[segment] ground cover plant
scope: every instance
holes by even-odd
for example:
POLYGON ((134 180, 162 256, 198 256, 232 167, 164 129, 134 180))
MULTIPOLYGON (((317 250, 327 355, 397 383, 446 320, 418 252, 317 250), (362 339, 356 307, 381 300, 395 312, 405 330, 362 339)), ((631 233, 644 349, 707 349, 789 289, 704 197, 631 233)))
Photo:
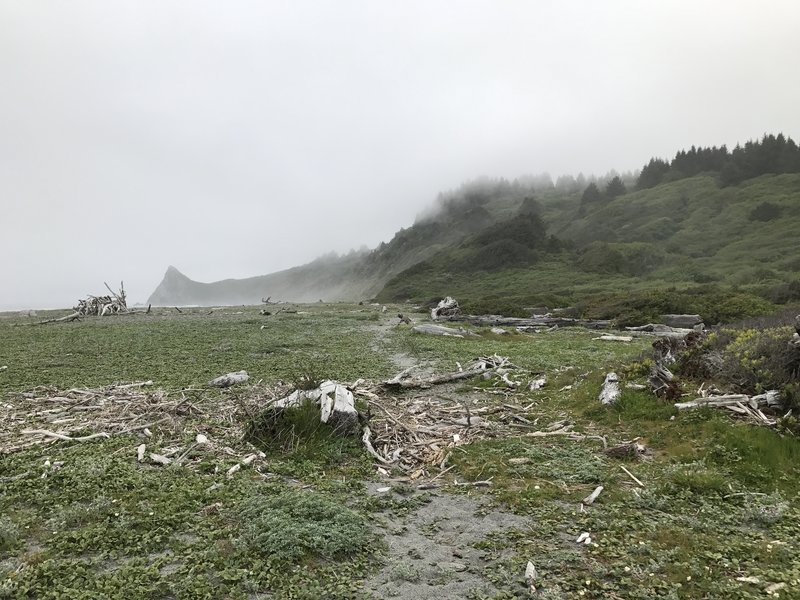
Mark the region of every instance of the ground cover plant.
MULTIPOLYGON (((647 392, 623 386, 645 382, 651 339, 620 343, 599 341, 597 332, 575 328, 536 334, 497 333, 473 327, 476 337, 444 338, 416 334, 392 316, 400 311, 422 321, 426 315, 401 307, 314 304, 265 318, 253 307, 173 310, 41 326, 15 314, 0 317, 0 402, 18 407, 22 394, 47 385, 60 391, 150 379, 181 407, 182 393, 192 407, 175 419, 176 428, 154 425, 149 438, 139 431, 76 443, 57 440, 0 455, 0 597, 11 598, 521 598, 530 597, 524 576, 526 561, 535 563, 539 598, 763 598, 766 592, 784 597, 800 596, 800 444, 790 431, 758 427, 711 409, 681 412, 647 392), (387 393, 385 407, 392 411, 392 397, 437 397, 483 410, 489 433, 471 444, 443 442, 449 453, 448 471, 413 480, 368 456, 359 440, 328 436, 299 415, 289 420, 293 434, 249 444, 244 433, 273 393, 320 378, 382 380, 413 364, 422 372, 446 372, 494 352, 507 357, 524 372, 547 377, 546 387, 535 391, 506 389, 476 378, 433 388, 387 393), (187 447, 199 432, 208 436, 214 449, 196 448, 184 464, 159 465, 136 459, 140 442, 156 448, 176 438, 187 447), (623 379, 622 397, 614 406, 602 407, 596 398, 606 372, 615 369, 623 379), (247 368, 252 381, 222 392, 205 387, 214 375, 247 368), (643 456, 616 456, 604 450, 635 439, 648 449, 643 456), (514 427, 491 428, 503 405, 521 407, 514 427), (587 438, 531 436, 555 424, 566 424, 587 438), (581 501, 599 484, 605 489, 593 505, 582 507, 581 501), (245 466, 238 461, 245 452, 264 454, 245 466), (582 532, 590 533, 591 544, 575 543, 582 532), (489 480, 484 488, 453 484, 489 480)), ((733 373, 792 377, 751 353, 773 339, 773 334, 748 334, 762 325, 747 322, 706 342, 712 349, 726 348, 740 361, 733 373)), ((783 333, 787 323, 770 324, 783 333)))

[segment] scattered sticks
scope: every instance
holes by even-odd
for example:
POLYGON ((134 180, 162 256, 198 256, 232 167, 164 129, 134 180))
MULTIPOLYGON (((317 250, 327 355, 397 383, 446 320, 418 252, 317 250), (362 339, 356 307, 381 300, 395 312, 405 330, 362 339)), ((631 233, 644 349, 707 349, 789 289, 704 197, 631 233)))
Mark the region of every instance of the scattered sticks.
POLYGON ((643 488, 645 487, 643 483, 630 471, 623 465, 620 465, 620 468, 637 484, 641 487, 643 488))

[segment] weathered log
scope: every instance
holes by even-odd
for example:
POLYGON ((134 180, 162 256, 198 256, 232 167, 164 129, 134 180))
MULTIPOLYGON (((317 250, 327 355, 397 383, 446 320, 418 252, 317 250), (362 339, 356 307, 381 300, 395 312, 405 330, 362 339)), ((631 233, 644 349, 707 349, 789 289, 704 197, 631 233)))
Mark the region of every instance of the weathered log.
POLYGON ((780 392, 777 390, 771 390, 766 393, 754 396, 748 396, 744 394, 732 394, 699 398, 684 402, 675 403, 675 407, 680 410, 695 408, 704 406, 717 407, 721 407, 734 406, 740 403, 744 405, 748 405, 755 410, 761 406, 772 407, 780 405, 780 392))
POLYGON ((597 486, 592 493, 582 500, 582 504, 587 505, 591 505, 597 498, 602 492, 604 488, 603 486, 597 486))
POLYGON ((384 382, 383 385, 387 387, 398 387, 406 389, 411 388, 425 388, 440 384, 461 380, 480 375, 485 370, 475 369, 470 369, 462 371, 441 375, 425 378, 420 378, 398 379, 398 377, 393 378, 384 382))
POLYGON ((453 298, 448 296, 441 300, 436 307, 431 310, 431 319, 435 321, 443 317, 452 317, 460 314, 460 308, 458 302, 453 298))
POLYGON ((336 431, 346 434, 351 434, 357 432, 359 427, 359 415, 356 408, 353 394, 345 386, 330 380, 325 380, 314 390, 296 390, 288 396, 274 402, 267 410, 274 411, 280 411, 290 408, 298 408, 305 402, 313 402, 320 406, 320 422, 330 424, 336 431))
POLYGON ((61 440, 66 441, 84 442, 99 438, 107 438, 111 437, 109 433, 103 432, 77 437, 73 437, 46 430, 35 429, 37 430, 24 430, 20 433, 28 435, 36 435, 36 434, 61 440))
POLYGON ((672 399, 680 396, 680 390, 673 374, 661 361, 656 361, 651 367, 648 381, 654 394, 657 396, 672 399))
POLYGON ((632 336, 605 335, 603 336, 592 338, 594 342, 595 341, 609 341, 626 342, 630 342, 634 339, 632 336))
POLYGON ((625 327, 626 330, 647 335, 652 335, 658 337, 681 339, 690 333, 695 329, 671 327, 663 324, 650 324, 638 326, 625 327))
POLYGON ((636 483, 641 487, 643 488, 645 487, 643 483, 629 470, 624 466, 620 464, 620 468, 636 483))
POLYGON ((617 374, 613 372, 609 372, 606 376, 599 398, 602 404, 607 405, 612 404, 617 401, 620 395, 619 378, 617 374))
POLYGON ((535 391, 543 388, 546 384, 546 376, 542 376, 531 380, 528 385, 528 391, 535 391))
POLYGON ((50 319, 39 322, 38 324, 46 324, 60 322, 80 320, 81 315, 77 310, 71 314, 63 317, 50 319))
POLYGON ((666 314, 660 316, 666 326, 682 328, 688 328, 690 329, 704 321, 700 315, 680 314, 666 314))
POLYGON ((527 327, 539 327, 568 326, 583 327, 591 329, 606 329, 612 327, 612 320, 592 320, 562 317, 554 317, 550 316, 526 318, 508 317, 497 315, 457 315, 438 319, 457 322, 467 322, 474 325, 483 327, 504 326, 527 327))
POLYGON ((800 349, 800 333, 794 333, 790 341, 789 342, 789 347, 792 348, 796 349, 800 349))
POLYGON ((208 382, 210 386, 225 388, 230 387, 235 384, 246 382, 249 378, 248 373, 244 370, 236 372, 232 372, 218 377, 208 382))
POLYGON ((474 336, 478 335, 461 328, 456 329, 439 325, 425 323, 413 327, 412 330, 417 333, 423 333, 427 334, 462 338, 466 336, 474 336))

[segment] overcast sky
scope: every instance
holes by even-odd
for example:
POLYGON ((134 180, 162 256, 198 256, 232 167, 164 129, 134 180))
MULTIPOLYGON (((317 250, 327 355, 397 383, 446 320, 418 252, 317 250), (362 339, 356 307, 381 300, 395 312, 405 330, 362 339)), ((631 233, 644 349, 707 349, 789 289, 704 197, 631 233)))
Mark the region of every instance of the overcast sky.
POLYGON ((546 171, 553 175, 634 170, 654 155, 668 157, 688 145, 734 144, 770 132, 800 138, 800 1, 681 1, 350 1, 56 1, 0 0, 0 308, 72 306, 78 298, 124 279, 131 301, 145 301, 170 263, 200 281, 258 275, 300 264, 331 250, 342 252, 388 239, 434 199, 438 192, 480 175, 512 177, 546 171))

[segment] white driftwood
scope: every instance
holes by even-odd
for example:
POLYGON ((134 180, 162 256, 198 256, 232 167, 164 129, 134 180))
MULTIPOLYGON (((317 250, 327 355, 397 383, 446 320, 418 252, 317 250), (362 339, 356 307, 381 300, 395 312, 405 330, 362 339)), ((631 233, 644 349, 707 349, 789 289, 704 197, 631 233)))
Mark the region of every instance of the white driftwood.
POLYGON ((111 437, 109 433, 102 432, 85 436, 77 437, 73 437, 46 430, 40 430, 23 430, 21 434, 28 434, 32 435, 37 434, 65 441, 83 442, 98 438, 107 438, 111 437))
POLYGON ((560 326, 580 326, 591 329, 606 329, 612 327, 612 320, 590 320, 564 317, 546 316, 526 318, 512 317, 506 317, 498 315, 464 315, 458 314, 450 317, 439 317, 443 320, 462 322, 468 322, 474 325, 483 327, 502 326, 512 326, 520 330, 531 327, 538 328, 549 328, 554 329, 560 326))
POLYGON ((371 436, 371 431, 368 426, 364 426, 363 430, 362 441, 366 449, 369 454, 380 462, 384 464, 390 465, 397 461, 390 460, 383 457, 379 454, 375 450, 370 440, 371 436))
POLYGON ((126 301, 126 295, 123 282, 121 282, 119 291, 115 292, 104 282, 105 287, 108 289, 111 295, 105 296, 97 296, 89 295, 87 298, 78 300, 78 305, 73 308, 74 312, 70 315, 56 319, 51 319, 40 322, 42 324, 69 321, 73 321, 84 316, 104 316, 128 312, 126 301))
POLYGON ((274 410, 283 410, 287 408, 295 408, 300 406, 305 402, 314 402, 320 406, 320 421, 331 425, 338 431, 345 433, 355 433, 358 429, 359 423, 358 412, 355 407, 355 401, 352 392, 343 385, 331 380, 326 380, 321 383, 318 388, 311 390, 296 390, 289 395, 275 402, 269 409, 274 410))
POLYGON ((535 582, 537 578, 537 572, 535 567, 532 562, 528 561, 526 566, 525 575, 526 583, 528 587, 530 595, 536 594, 535 582))
POLYGON ((643 488, 645 487, 643 483, 632 473, 625 466, 621 465, 620 464, 621 469, 636 483, 641 487, 643 488))
POLYGON ((620 395, 619 378, 616 373, 610 372, 606 376, 599 398, 602 404, 607 405, 612 404, 617 401, 620 395))
POLYGON ((629 342, 633 340, 632 336, 605 335, 604 335, 603 336, 592 338, 593 340, 606 341, 629 342))
POLYGON ((400 374, 389 380, 385 381, 383 385, 387 387, 416 388, 427 388, 436 385, 465 379, 479 375, 485 371, 478 369, 469 369, 452 373, 424 378, 401 378, 400 374))
POLYGON ((681 339, 693 331, 695 329, 672 327, 662 324, 651 324, 625 328, 626 330, 639 333, 639 334, 658 337, 681 339))
POLYGON ((546 384, 546 376, 541 376, 541 377, 533 379, 529 382, 528 387, 528 391, 535 391, 543 388, 546 384))
POLYGON ((788 344, 790 348, 799 349, 800 349, 800 333, 794 333, 791 339, 788 344))
POLYGON ((745 405, 749 405, 752 409, 757 409, 761 406, 771 407, 780 405, 780 392, 777 390, 770 390, 766 393, 751 397, 744 394, 732 394, 697 398, 686 402, 675 403, 675 407, 680 410, 695 408, 703 406, 718 407, 725 407, 734 406, 740 403, 745 405))
POLYGON ((225 388, 230 387, 238 383, 246 382, 249 378, 248 373, 244 370, 236 372, 232 372, 218 377, 210 381, 209 384, 211 386, 225 388))
POLYGON ((150 453, 149 457, 154 463, 159 464, 164 466, 169 465, 172 461, 172 459, 162 455, 154 453, 150 453))
POLYGON ((439 302, 437 306, 431 310, 431 319, 434 321, 441 317, 448 317, 460 314, 460 309, 457 301, 453 298, 448 296, 439 302))
POLYGON ((428 324, 419 324, 411 328, 413 332, 427 334, 462 338, 466 336, 474 336, 478 335, 461 328, 456 329, 440 325, 428 324))
POLYGON ((585 505, 591 505, 597 498, 601 494, 604 489, 604 486, 597 486, 595 490, 589 495, 581 501, 585 505))
POLYGON ((146 449, 146 445, 142 444, 137 447, 137 461, 141 463, 144 459, 146 449))

